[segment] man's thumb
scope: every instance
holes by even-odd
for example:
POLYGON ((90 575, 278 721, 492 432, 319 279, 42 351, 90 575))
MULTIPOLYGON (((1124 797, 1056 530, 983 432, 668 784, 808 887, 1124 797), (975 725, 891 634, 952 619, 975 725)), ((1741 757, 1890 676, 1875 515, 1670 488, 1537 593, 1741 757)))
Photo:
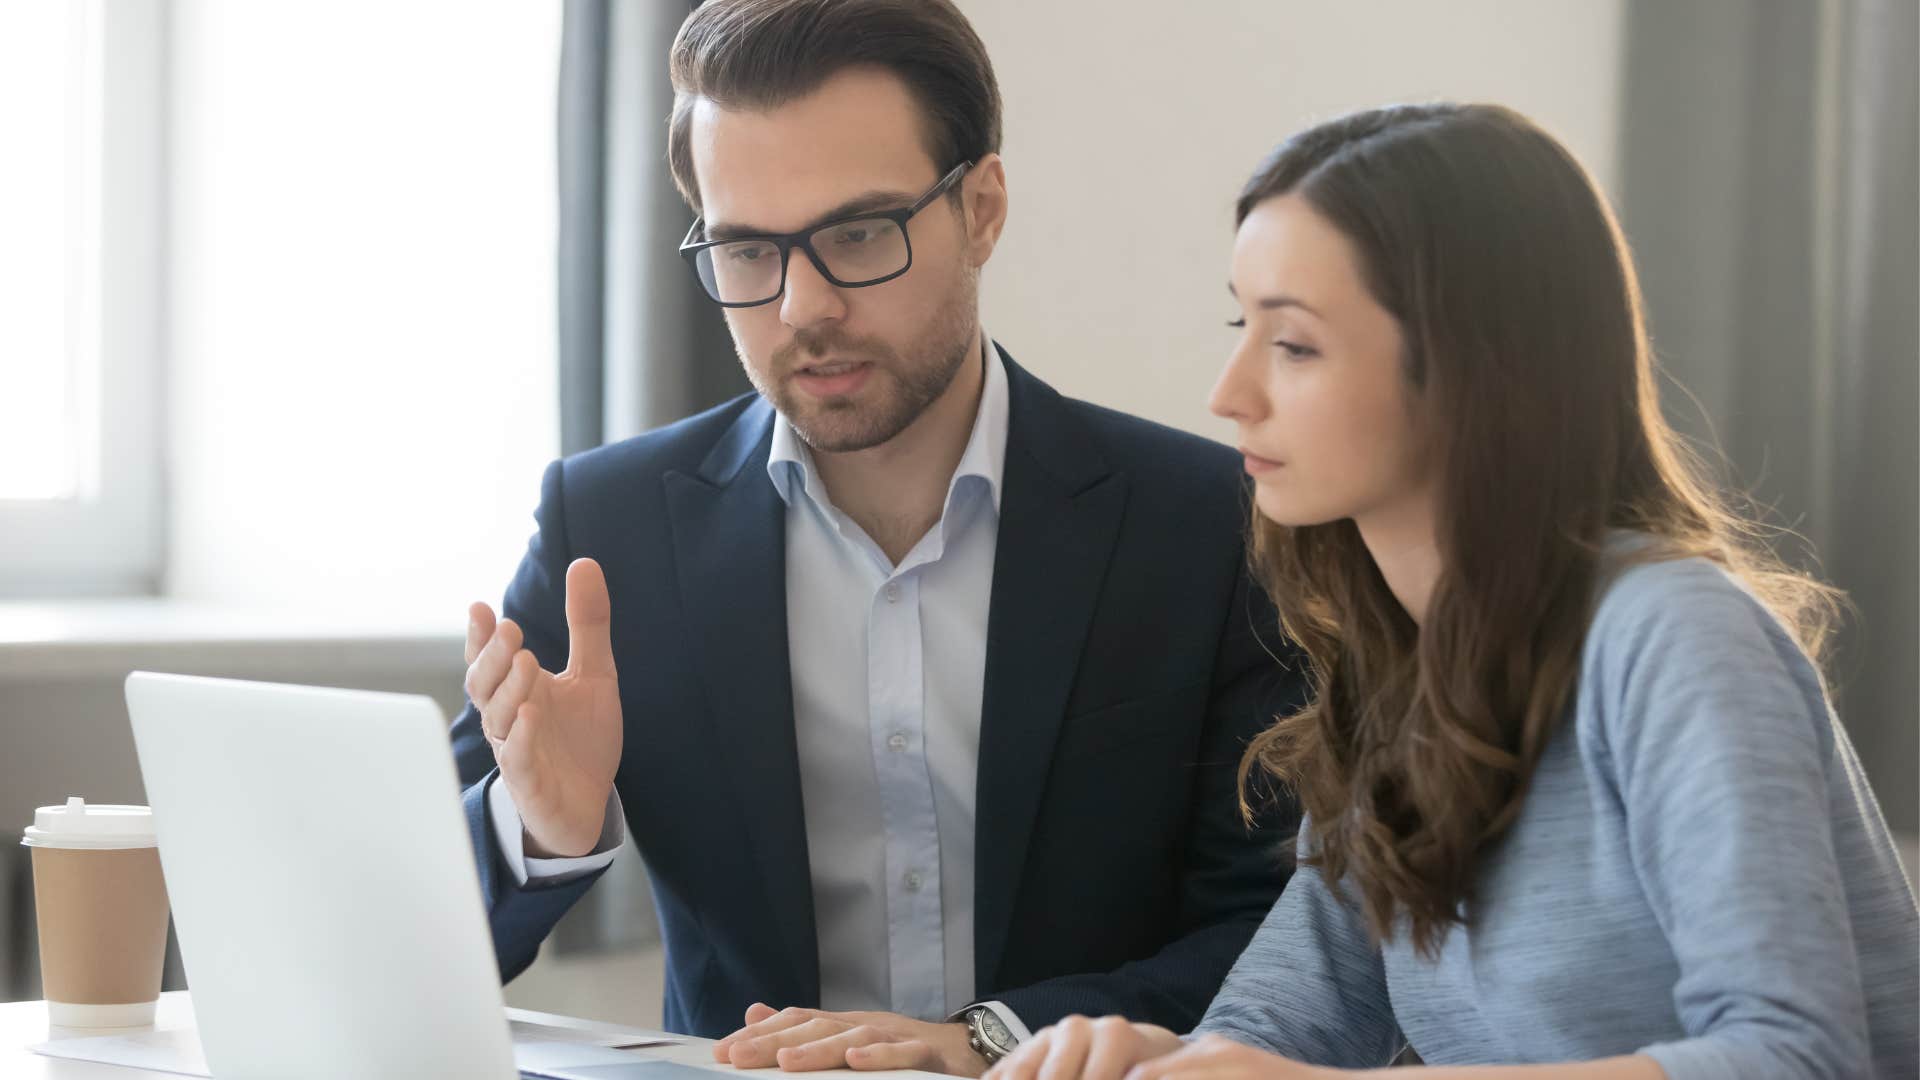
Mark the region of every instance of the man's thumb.
POLYGON ((610 601, 604 575, 597 562, 589 558, 576 559, 569 567, 566 576, 565 608, 569 634, 569 655, 568 672, 591 675, 612 675, 615 670, 610 639, 610 601))

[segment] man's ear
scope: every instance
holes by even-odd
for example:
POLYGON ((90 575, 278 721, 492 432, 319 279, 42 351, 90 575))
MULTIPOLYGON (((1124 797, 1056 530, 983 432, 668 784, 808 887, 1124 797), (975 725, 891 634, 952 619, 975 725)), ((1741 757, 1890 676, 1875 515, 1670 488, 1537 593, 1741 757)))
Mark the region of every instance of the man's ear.
POLYGON ((982 158, 964 177, 961 186, 968 249, 971 263, 977 267, 984 265, 992 255, 1005 224, 1008 210, 1008 197, 1003 160, 998 153, 990 153, 982 158))

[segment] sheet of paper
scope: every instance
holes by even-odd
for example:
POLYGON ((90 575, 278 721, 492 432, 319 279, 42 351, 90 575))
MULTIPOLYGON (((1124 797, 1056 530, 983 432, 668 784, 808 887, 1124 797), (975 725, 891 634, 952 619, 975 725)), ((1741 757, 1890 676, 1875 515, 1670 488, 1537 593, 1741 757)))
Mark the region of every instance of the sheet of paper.
POLYGON ((666 1034, 610 1026, 599 1029, 579 1029, 553 1026, 521 1020, 512 1020, 510 1024, 513 1039, 516 1044, 531 1040, 564 1042, 618 1049, 673 1044, 680 1042, 678 1038, 666 1034))
POLYGON ((194 1028, 130 1032, 122 1034, 57 1039, 31 1046, 31 1050, 45 1056, 133 1067, 188 1076, 211 1077, 194 1028))
POLYGON ((637 1065, 656 1067, 642 1073, 629 1073, 637 1080, 687 1080, 692 1073, 691 1080, 713 1080, 714 1072, 662 1061, 651 1061, 620 1050, 585 1043, 534 1039, 516 1039, 514 1045, 515 1064, 523 1077, 539 1077, 557 1080, 604 1076, 617 1077, 637 1065))

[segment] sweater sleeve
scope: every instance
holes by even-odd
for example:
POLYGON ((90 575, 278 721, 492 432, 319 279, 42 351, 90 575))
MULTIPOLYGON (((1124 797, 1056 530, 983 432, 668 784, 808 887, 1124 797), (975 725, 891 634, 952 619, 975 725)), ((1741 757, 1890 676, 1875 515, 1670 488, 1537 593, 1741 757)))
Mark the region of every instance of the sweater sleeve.
POLYGON ((1673 1002, 1686 1037, 1642 1048, 1674 1080, 1861 1077, 1871 1070, 1863 991, 1831 824, 1826 776, 1836 740, 1822 685, 1810 662, 1769 612, 1715 566, 1690 560, 1635 568, 1608 597, 1595 619, 1598 708, 1603 749, 1627 819, 1629 853, 1638 878, 1680 968, 1673 1002))
POLYGON ((1217 1035, 1309 1064, 1353 1068, 1379 1067, 1390 1062, 1404 1043, 1393 1016, 1382 958, 1356 905, 1326 882, 1318 868, 1302 864, 1295 870, 1284 891, 1229 974, 1194 1035, 1217 1035))

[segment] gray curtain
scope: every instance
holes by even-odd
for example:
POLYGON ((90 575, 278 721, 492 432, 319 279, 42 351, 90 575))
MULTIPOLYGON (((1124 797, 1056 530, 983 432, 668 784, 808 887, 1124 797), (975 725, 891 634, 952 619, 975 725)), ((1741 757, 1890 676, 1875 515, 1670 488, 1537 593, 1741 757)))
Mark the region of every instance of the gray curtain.
POLYGON ((1620 198, 1623 223, 1641 268, 1656 351, 1675 383, 1663 388, 1678 427, 1725 450, 1731 482, 1751 490, 1773 524, 1791 527, 1806 543, 1787 540, 1785 553, 1849 592, 1857 608, 1829 669, 1839 708, 1893 829, 1920 833, 1914 766, 1920 755, 1920 687, 1916 683, 1920 618, 1920 479, 1916 475, 1920 355, 1916 142, 1920 121, 1915 74, 1920 25, 1913 0, 1694 0, 1631 0, 1627 9, 1620 198))
POLYGON ((659 427, 748 390, 718 309, 704 299, 676 249, 693 217, 671 183, 664 144, 672 98, 667 72, 668 49, 679 25, 693 5, 682 0, 568 0, 564 10, 559 96, 559 308, 562 452, 573 453, 659 427))
MULTIPOLYGON (((571 454, 659 427, 748 390, 718 309, 704 299, 676 249, 693 218, 671 183, 664 143, 672 98, 667 72, 668 46, 692 4, 679 0, 567 0, 564 10, 558 105, 559 252, 558 277, 561 432, 563 453, 571 454)), ((657 939, 657 927, 641 859, 630 843, 608 872, 558 926, 551 941, 560 952, 638 946, 657 939)))

